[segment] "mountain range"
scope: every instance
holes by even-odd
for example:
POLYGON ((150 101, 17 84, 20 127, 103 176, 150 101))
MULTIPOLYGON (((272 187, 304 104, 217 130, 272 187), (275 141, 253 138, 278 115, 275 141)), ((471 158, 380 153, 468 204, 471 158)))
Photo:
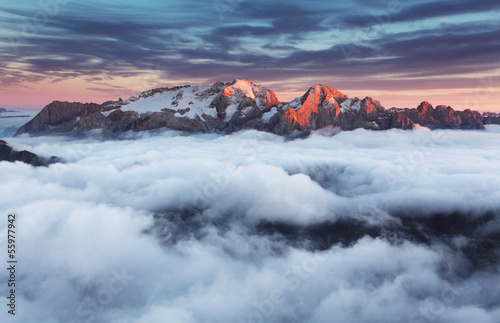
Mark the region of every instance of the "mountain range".
POLYGON ((5 108, 0 107, 0 113, 14 113, 19 112, 21 111, 13 110, 9 110, 5 108))
POLYGON ((401 129, 413 129, 417 124, 433 129, 484 129, 485 119, 479 112, 469 110, 457 111, 450 107, 441 105, 436 107, 425 101, 415 108, 410 109, 384 108, 380 102, 368 97, 362 99, 349 97, 337 90, 324 85, 316 85, 310 88, 301 96, 289 102, 280 102, 273 91, 247 80, 237 79, 229 83, 217 82, 213 85, 197 86, 188 85, 169 88, 157 88, 143 92, 137 97, 132 97, 126 100, 108 101, 101 104, 55 101, 46 106, 38 115, 19 129, 15 135, 27 134, 34 135, 62 134, 76 136, 82 135, 92 130, 99 130, 105 135, 113 135, 128 131, 140 131, 164 128, 189 132, 216 132, 229 133, 245 129, 254 129, 282 135, 319 129, 330 126, 346 130, 361 128, 372 130, 401 129))

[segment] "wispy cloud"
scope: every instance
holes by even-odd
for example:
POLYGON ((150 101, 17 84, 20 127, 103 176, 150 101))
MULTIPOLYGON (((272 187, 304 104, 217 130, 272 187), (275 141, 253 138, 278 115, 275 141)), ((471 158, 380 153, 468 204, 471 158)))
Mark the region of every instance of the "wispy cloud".
POLYGON ((97 12, 92 4, 83 5, 70 2, 61 7, 57 15, 51 16, 33 32, 23 33, 23 26, 41 10, 38 6, 14 8, 4 5, 2 14, 5 18, 0 24, 0 58, 4 65, 0 81, 3 86, 19 85, 24 83, 70 79, 75 77, 96 78, 107 78, 111 86, 114 78, 140 76, 157 64, 164 67, 167 84, 182 79, 210 82, 245 77, 261 82, 283 81, 305 75, 329 75, 337 79, 355 78, 366 88, 370 78, 380 75, 396 74, 409 80, 398 80, 411 89, 411 77, 449 76, 485 72, 495 74, 498 62, 500 23, 493 17, 499 6, 497 1, 484 0, 480 1, 444 2, 440 1, 396 3, 399 7, 385 1, 369 1, 347 2, 341 5, 320 1, 312 1, 306 6, 298 2, 279 2, 271 4, 261 1, 241 2, 224 5, 224 19, 219 19, 217 9, 212 2, 188 2, 181 4, 167 4, 160 8, 148 3, 141 6, 128 4, 119 6, 113 2, 99 3, 97 12), (12 37, 23 40, 15 54, 10 44, 12 37), (431 23, 428 18, 440 18, 431 23), (440 23, 440 19, 446 19, 446 24, 440 23))

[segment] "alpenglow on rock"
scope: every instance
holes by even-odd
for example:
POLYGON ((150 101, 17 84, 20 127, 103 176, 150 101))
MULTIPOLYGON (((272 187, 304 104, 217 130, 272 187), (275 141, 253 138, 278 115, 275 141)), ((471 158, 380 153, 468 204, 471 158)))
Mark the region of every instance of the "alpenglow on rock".
POLYGON ((423 102, 415 109, 386 109, 377 101, 369 97, 363 99, 349 98, 341 92, 323 85, 317 85, 310 88, 304 95, 289 102, 280 102, 274 92, 247 80, 237 79, 229 83, 218 82, 212 85, 194 86, 187 85, 170 88, 158 88, 143 92, 137 97, 132 97, 126 100, 108 101, 102 104, 88 103, 72 103, 55 101, 48 105, 34 118, 18 130, 16 134, 47 135, 52 134, 83 135, 92 130, 99 130, 105 135, 119 134, 125 131, 139 131, 159 129, 163 128, 189 132, 220 132, 229 133, 246 129, 254 129, 286 135, 296 131, 306 131, 319 129, 329 126, 338 127, 342 130, 353 130, 359 128, 374 130, 399 129, 412 129, 418 124, 434 129, 483 129, 483 116, 478 112, 469 110, 455 111, 451 107, 441 106, 434 108, 427 102, 423 102))

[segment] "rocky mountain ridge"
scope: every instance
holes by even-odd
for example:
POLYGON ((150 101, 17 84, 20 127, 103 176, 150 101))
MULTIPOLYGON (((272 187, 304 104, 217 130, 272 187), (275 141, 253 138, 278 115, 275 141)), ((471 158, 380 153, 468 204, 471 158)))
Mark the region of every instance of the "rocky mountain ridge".
POLYGON ((13 162, 19 161, 36 167, 43 166, 47 166, 54 163, 63 162, 60 158, 53 156, 49 158, 42 157, 35 154, 26 150, 18 151, 13 148, 4 141, 0 139, 0 161, 4 161, 13 162))
POLYGON ((500 125, 500 113, 490 112, 484 112, 482 115, 484 119, 484 123, 485 125, 490 124, 496 124, 500 125))
POLYGON ((434 129, 484 129, 484 117, 478 112, 469 110, 457 111, 448 106, 438 106, 434 108, 430 103, 424 101, 417 108, 409 109, 385 108, 377 101, 369 97, 363 99, 349 98, 339 91, 324 85, 317 85, 310 88, 304 95, 289 102, 280 102, 273 91, 247 80, 238 79, 228 83, 217 82, 213 85, 199 86, 188 85, 171 88, 158 88, 143 92, 137 97, 132 97, 126 100, 108 101, 102 104, 90 103, 74 103, 55 101, 48 105, 34 118, 18 130, 17 135, 23 134, 38 135, 61 134, 78 136, 97 129, 105 135, 118 134, 125 131, 140 131, 164 128, 189 132, 220 132, 229 133, 245 129, 254 129, 271 132, 282 135, 319 129, 329 126, 338 127, 342 130, 353 130, 359 128, 374 130, 399 129, 413 129, 417 124, 434 129))

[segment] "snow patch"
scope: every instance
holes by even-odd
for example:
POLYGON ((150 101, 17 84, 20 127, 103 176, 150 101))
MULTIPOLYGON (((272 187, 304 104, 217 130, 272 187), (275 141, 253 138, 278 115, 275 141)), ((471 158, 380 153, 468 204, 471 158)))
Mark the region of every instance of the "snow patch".
MULTIPOLYGON (((169 109, 177 111, 173 116, 194 119, 198 116, 203 119, 203 114, 216 118, 218 112, 213 108, 209 108, 211 102, 214 100, 218 93, 207 93, 207 95, 202 95, 212 87, 208 85, 206 86, 200 86, 184 88, 177 90, 160 93, 145 97, 137 98, 133 97, 125 101, 127 104, 121 107, 121 111, 133 111, 140 114, 147 113, 162 112, 163 109, 169 109), (178 94, 182 93, 182 97, 178 94), (180 98, 177 100, 177 95, 180 98), (189 111, 184 111, 189 108, 189 111)), ((106 117, 114 110, 103 113, 106 117)))
POLYGON ((343 113, 347 111, 352 111, 359 112, 362 106, 361 101, 358 99, 346 99, 341 105, 341 112, 343 113))
POLYGON ((236 104, 233 103, 229 105, 226 110, 226 116, 225 120, 226 122, 230 120, 231 120, 232 116, 236 113, 238 104, 236 104))
POLYGON ((301 102, 301 98, 300 97, 295 99, 291 102, 290 102, 288 106, 291 108, 292 108, 296 111, 302 106, 301 102))
POLYGON ((278 109, 275 107, 274 107, 269 111, 264 113, 262 117, 262 119, 265 123, 269 123, 270 119, 278 112, 278 109))

